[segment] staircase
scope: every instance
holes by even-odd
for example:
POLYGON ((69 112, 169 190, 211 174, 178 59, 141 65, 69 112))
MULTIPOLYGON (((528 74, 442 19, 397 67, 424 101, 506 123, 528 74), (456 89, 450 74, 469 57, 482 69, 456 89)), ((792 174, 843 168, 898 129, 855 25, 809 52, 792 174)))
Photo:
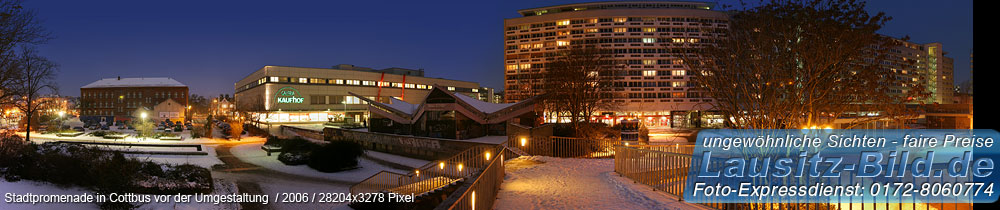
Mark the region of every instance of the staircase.
POLYGON ((489 164, 490 160, 498 156, 498 152, 503 151, 503 147, 482 146, 470 148, 447 159, 431 162, 406 174, 402 174, 386 171, 382 171, 350 187, 351 194, 368 193, 393 193, 416 196, 416 203, 389 203, 383 204, 361 203, 353 203, 349 205, 356 209, 410 209, 426 207, 433 208, 466 180, 473 179, 489 164))

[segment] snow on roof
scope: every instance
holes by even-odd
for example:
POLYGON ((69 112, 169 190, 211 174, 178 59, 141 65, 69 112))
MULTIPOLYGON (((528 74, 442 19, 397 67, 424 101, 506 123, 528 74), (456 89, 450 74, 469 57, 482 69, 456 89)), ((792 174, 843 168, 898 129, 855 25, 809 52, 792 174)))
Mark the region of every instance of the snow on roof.
POLYGON ((403 112, 407 114, 413 114, 418 109, 418 105, 414 104, 411 104, 401 100, 394 98, 390 97, 391 104, 387 104, 383 103, 383 104, 392 108, 403 112))
POLYGON ((493 103, 481 101, 465 95, 461 94, 453 94, 458 98, 468 104, 472 106, 480 111, 487 113, 492 113, 508 107, 515 103, 493 103))
POLYGON ((157 78, 120 78, 122 79, 114 78, 107 78, 99 80, 84 86, 81 88, 101 88, 124 87, 185 87, 187 86, 173 79, 164 77, 157 78))

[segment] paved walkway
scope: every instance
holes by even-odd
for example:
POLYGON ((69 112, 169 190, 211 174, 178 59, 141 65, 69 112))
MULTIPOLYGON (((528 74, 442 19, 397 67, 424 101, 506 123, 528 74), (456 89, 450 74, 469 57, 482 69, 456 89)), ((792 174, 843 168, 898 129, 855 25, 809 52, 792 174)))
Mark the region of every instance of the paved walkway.
MULTIPOLYGON (((269 169, 245 162, 234 156, 230 151, 233 145, 225 144, 216 148, 217 157, 224 163, 223 167, 219 167, 213 168, 212 173, 213 177, 232 181, 236 182, 238 188, 241 193, 259 194, 275 196, 279 193, 299 193, 310 191, 309 189, 302 189, 305 191, 290 191, 300 189, 293 186, 309 186, 314 191, 319 188, 321 192, 336 193, 345 193, 353 183, 318 178, 286 173, 269 169), (270 192, 265 192, 268 186, 276 187, 270 192)), ((304 207, 308 209, 320 208, 327 209, 345 205, 342 203, 325 204, 317 203, 291 204, 275 203, 267 205, 262 205, 254 203, 246 203, 240 205, 245 209, 300 209, 304 207)), ((271 201, 276 200, 272 196, 271 201)))
POLYGON ((695 210, 708 209, 697 205, 678 201, 674 197, 659 191, 654 191, 651 187, 634 183, 629 179, 618 176, 614 171, 614 159, 587 159, 557 158, 537 156, 523 156, 505 162, 506 177, 502 184, 494 208, 499 210, 566 209, 620 209, 624 210, 641 209, 678 209, 695 210))

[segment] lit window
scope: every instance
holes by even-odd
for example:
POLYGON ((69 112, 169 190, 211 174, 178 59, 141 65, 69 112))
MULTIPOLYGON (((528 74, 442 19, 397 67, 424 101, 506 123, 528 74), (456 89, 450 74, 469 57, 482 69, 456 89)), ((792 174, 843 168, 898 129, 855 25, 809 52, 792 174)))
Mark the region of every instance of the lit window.
POLYGON ((278 82, 278 77, 270 77, 270 81, 273 82, 278 82))
POLYGON ((561 31, 557 32, 558 37, 559 36, 563 36, 568 35, 571 33, 568 31, 561 31))
POLYGON ((477 89, 472 89, 472 92, 479 92, 479 90, 477 89))
POLYGON ((686 86, 686 82, 672 82, 672 86, 675 87, 684 87, 686 86))
POLYGON ((614 18, 613 21, 616 22, 626 22, 627 20, 627 18, 621 17, 617 18, 614 18))
POLYGON ((531 64, 520 64, 520 67, 518 68, 523 69, 527 69, 531 68, 531 64))
POLYGON ((455 87, 449 87, 451 86, 447 87, 447 90, 451 91, 455 91, 455 87))
POLYGON ((654 70, 647 70, 643 71, 643 76, 656 76, 656 71, 654 70))
POLYGON ((507 65, 507 68, 505 69, 510 70, 516 70, 518 69, 518 65, 514 64, 510 65, 507 65))
POLYGON ((557 46, 567 46, 571 43, 568 41, 557 41, 556 44, 557 42, 557 46))
POLYGON ((643 31, 646 32, 656 32, 656 28, 643 28, 643 31))
POLYGON ((345 100, 341 103, 346 104, 360 104, 360 99, 354 96, 345 96, 345 100))
POLYGON ((654 43, 656 42, 656 38, 644 38, 642 39, 643 43, 654 43))
POLYGON ((344 80, 340 79, 336 79, 338 80, 335 80, 335 84, 344 84, 344 80))
POLYGON ((686 75, 686 71, 684 70, 672 70, 672 75, 686 75))
POLYGON ((590 28, 592 29, 585 29, 585 33, 597 33, 598 31, 598 29, 594 28, 590 28))
POLYGON ((599 20, 595 18, 593 19, 588 19, 587 22, 590 23, 598 23, 599 20))
POLYGON ((657 61, 655 60, 642 60, 644 65, 653 65, 657 64, 657 61))
POLYGON ((690 39, 689 38, 688 42, 693 43, 697 43, 701 40, 700 39, 694 38, 690 39))
POLYGON ((417 89, 428 89, 426 85, 417 85, 417 87, 416 85, 417 89))
POLYGON ((615 28, 614 27, 613 32, 618 33, 622 33, 627 31, 627 29, 625 28, 615 28))
POLYGON ((534 44, 533 48, 543 48, 544 46, 544 44, 542 43, 536 43, 538 44, 534 44))
POLYGON ((299 78, 299 83, 308 83, 308 78, 299 78))
POLYGON ((675 43, 681 43, 685 42, 685 40, 681 38, 674 38, 671 40, 675 43))
POLYGON ((568 20, 563 20, 556 22, 556 24, 561 26, 564 25, 569 25, 570 21, 568 20))

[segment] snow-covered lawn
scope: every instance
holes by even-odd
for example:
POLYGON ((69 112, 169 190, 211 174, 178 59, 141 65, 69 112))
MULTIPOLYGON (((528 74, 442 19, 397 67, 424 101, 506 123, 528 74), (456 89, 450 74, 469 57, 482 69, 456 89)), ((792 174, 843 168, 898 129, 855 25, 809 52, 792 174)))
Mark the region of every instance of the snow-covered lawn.
POLYGON ((614 173, 614 159, 584 159, 558 158, 539 156, 528 156, 505 161, 506 177, 502 185, 494 209, 503 210, 557 209, 620 209, 624 210, 641 209, 708 209, 697 205, 677 201, 674 197, 659 191, 654 191, 648 186, 634 183, 630 180, 614 173))
POLYGON ((277 160, 278 153, 272 153, 272 156, 267 156, 265 151, 261 150, 262 143, 256 143, 252 144, 245 144, 232 147, 230 152, 242 161, 277 171, 286 173, 319 178, 336 181, 355 182, 359 182, 383 170, 399 173, 406 173, 406 172, 381 165, 363 158, 358 159, 360 168, 351 170, 333 173, 326 173, 317 171, 305 165, 292 166, 284 164, 277 160))
MULTIPOLYGON (((175 134, 179 134, 184 140, 162 140, 151 138, 138 138, 131 136, 127 137, 124 139, 105 139, 101 137, 90 136, 86 134, 74 137, 60 137, 53 134, 44 134, 32 132, 31 135, 32 141, 40 142, 53 141, 74 141, 97 142, 122 143, 156 144, 221 144, 236 143, 259 142, 263 142, 267 140, 262 137, 258 137, 244 136, 238 141, 234 139, 233 140, 217 138, 191 138, 188 130, 181 132, 174 132, 175 134)), ((135 131, 119 131, 128 134, 133 134, 135 131)), ((18 133, 23 137, 25 133, 18 133)))
POLYGON ((200 166, 208 169, 212 169, 212 166, 218 164, 223 164, 223 162, 218 159, 215 151, 215 147, 207 146, 202 145, 203 151, 209 154, 207 155, 162 155, 140 154, 126 154, 126 156, 142 160, 149 160, 154 162, 178 165, 183 164, 190 164, 200 166))

